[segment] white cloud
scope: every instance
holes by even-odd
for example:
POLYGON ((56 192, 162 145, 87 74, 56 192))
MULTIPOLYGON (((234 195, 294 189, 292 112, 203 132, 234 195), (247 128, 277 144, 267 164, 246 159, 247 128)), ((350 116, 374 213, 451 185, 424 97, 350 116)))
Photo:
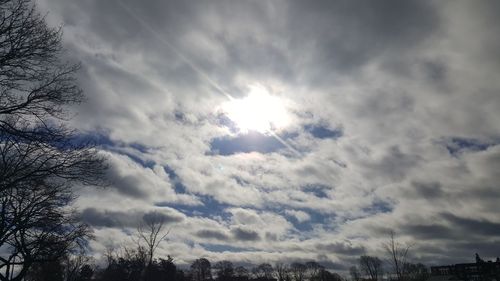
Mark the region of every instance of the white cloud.
POLYGON ((297 221, 302 223, 303 222, 310 220, 311 218, 309 214, 303 211, 291 210, 286 210, 285 212, 286 214, 294 217, 297 221))
MULTIPOLYGON (((91 133, 99 132, 109 136, 111 143, 106 148, 111 168, 108 173, 113 185, 105 189, 83 190, 77 204, 80 209, 108 210, 141 213, 162 208, 183 218, 176 226, 169 243, 162 248, 162 253, 170 253, 180 262, 188 263, 198 256, 251 262, 274 261, 281 259, 328 259, 342 264, 341 254, 332 252, 316 257, 318 242, 346 252, 364 247, 368 252, 382 255, 380 246, 389 228, 396 229, 404 240, 426 242, 415 249, 415 256, 443 262, 442 254, 459 263, 471 253, 488 248, 473 242, 498 242, 499 236, 486 231, 498 224, 498 182, 500 125, 499 66, 498 6, 492 1, 471 4, 464 1, 407 1, 392 6, 384 2, 360 6, 355 2, 342 6, 335 1, 307 3, 294 1, 227 3, 216 1, 200 3, 149 0, 141 2, 123 1, 141 20, 136 20, 123 8, 101 1, 40 1, 41 10, 50 12, 47 19, 54 25, 64 23, 64 39, 70 57, 81 60, 83 68, 78 77, 89 101, 78 108, 74 125, 91 133), (209 142, 216 137, 227 136, 229 129, 222 126, 215 111, 226 99, 217 87, 236 97, 242 97, 252 83, 262 84, 287 99, 292 121, 284 140, 300 151, 301 155, 273 153, 244 153, 224 156, 211 154, 209 142), (445 142, 454 137, 478 140, 491 144, 487 149, 450 155, 445 142), (330 128, 342 128, 343 135, 337 139, 319 139, 306 132, 303 125, 322 124, 330 128), (207 242, 246 248, 251 250, 217 253, 205 248, 207 242), (241 228, 252 238, 251 230, 258 234, 259 241, 234 240, 235 232, 241 228), (298 230, 282 215, 293 216, 299 223, 311 224, 307 231, 298 230), (172 180, 165 170, 166 165, 179 177, 172 180), (471 233, 449 239, 445 233, 471 233), (312 212, 323 218, 312 224, 312 212), (184 191, 176 190, 175 183, 182 183, 184 191), (473 234, 475 229, 483 230, 482 234, 473 234)), ((114 235, 124 241, 129 238, 113 229, 100 228, 94 244, 96 252, 102 251, 106 238, 114 235)))

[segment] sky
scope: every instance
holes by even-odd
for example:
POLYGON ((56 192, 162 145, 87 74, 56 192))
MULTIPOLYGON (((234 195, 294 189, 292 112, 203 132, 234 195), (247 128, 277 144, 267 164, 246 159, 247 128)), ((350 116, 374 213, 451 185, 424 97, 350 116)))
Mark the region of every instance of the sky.
POLYGON ((64 0, 38 0, 38 7, 50 26, 63 26, 64 58, 81 63, 77 77, 87 101, 73 108, 71 124, 80 131, 81 137, 94 140, 108 160, 109 187, 80 187, 75 205, 83 221, 94 227, 95 240, 90 242, 91 250, 98 260, 107 247, 134 246, 134 232, 146 215, 156 212, 163 214, 170 230, 167 240, 159 246, 158 256, 171 255, 180 266, 202 256, 212 261, 225 260, 247 264, 316 260, 331 269, 341 271, 354 264, 361 254, 385 256, 382 245, 394 230, 400 243, 411 243, 411 260, 432 265, 474 261, 476 251, 486 260, 500 255, 500 59, 500 1, 328 1, 268 0, 262 1, 64 0))

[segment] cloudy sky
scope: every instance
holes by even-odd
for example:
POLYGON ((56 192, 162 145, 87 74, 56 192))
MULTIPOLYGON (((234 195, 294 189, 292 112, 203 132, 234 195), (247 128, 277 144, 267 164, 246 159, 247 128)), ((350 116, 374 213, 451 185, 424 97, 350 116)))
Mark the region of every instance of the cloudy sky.
POLYGON ((171 254, 180 265, 202 256, 214 261, 224 259, 245 263, 317 260, 332 269, 343 270, 362 254, 384 256, 382 244, 393 229, 401 242, 412 243, 411 259, 432 264, 473 261, 475 251, 485 258, 500 256, 500 35, 500 1, 224 1, 40 0, 37 4, 51 26, 63 25, 66 56, 82 65, 77 77, 88 101, 76 108, 72 123, 84 136, 96 140, 109 161, 109 188, 83 188, 76 204, 84 220, 94 227, 96 239, 90 244, 97 257, 106 247, 132 244, 134 230, 148 212, 163 213, 171 230, 168 242, 160 245, 159 255, 171 254))

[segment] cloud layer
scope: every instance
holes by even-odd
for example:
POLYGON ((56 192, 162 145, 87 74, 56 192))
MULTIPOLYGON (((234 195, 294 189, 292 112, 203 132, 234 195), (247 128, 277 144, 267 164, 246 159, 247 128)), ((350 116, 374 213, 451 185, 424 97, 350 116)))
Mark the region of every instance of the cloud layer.
POLYGON ((134 229, 144 216, 155 211, 164 215, 171 231, 168 242, 161 245, 161 254, 169 254, 186 264, 201 256, 215 260, 226 259, 249 263, 315 259, 341 271, 361 254, 384 255, 381 246, 392 228, 402 241, 415 243, 411 257, 431 264, 468 261, 476 251, 489 258, 500 254, 500 186, 500 79, 500 56, 499 7, 496 1, 380 1, 364 3, 353 1, 96 1, 40 1, 39 8, 52 26, 63 24, 67 58, 82 62, 79 80, 89 100, 78 108, 73 123, 82 133, 100 140, 102 151, 109 157, 111 186, 105 189, 83 189, 77 205, 84 220, 95 227, 97 239, 91 245, 97 255, 111 243, 131 244, 134 229), (246 95, 250 85, 260 85, 283 101, 293 123, 277 133, 280 139, 263 134, 242 134, 218 110, 229 94, 236 99, 246 95))

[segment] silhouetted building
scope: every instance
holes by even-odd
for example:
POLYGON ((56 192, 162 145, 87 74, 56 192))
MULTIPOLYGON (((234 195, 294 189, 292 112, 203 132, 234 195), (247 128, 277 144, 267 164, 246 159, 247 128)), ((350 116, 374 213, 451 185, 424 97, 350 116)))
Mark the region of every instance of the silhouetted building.
POLYGON ((480 258, 478 254, 476 254, 476 263, 464 263, 452 265, 441 266, 437 266, 431 267, 431 276, 428 281, 462 280, 463 281, 500 281, 500 260, 498 257, 495 262, 491 261, 485 261, 480 258))

